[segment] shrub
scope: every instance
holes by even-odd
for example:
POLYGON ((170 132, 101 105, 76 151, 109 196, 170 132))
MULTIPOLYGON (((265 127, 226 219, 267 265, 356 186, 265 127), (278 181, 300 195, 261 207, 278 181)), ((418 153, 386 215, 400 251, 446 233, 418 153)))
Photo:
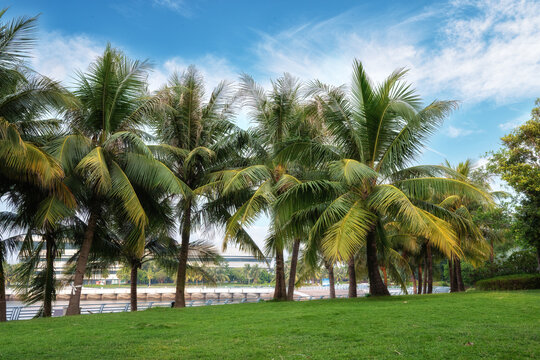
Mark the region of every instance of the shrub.
MULTIPOLYGON (((537 265, 536 254, 531 249, 515 251, 507 257, 502 259, 496 259, 494 263, 487 262, 482 266, 475 268, 470 264, 464 261, 461 263, 462 269, 462 277, 466 286, 472 286, 477 282, 484 279, 490 279, 496 277, 515 274, 536 274, 537 265)), ((448 268, 447 262, 444 265, 444 275, 442 280, 449 281, 448 268)))
POLYGON ((503 276, 482 280, 476 282, 476 288, 480 290, 519 290, 540 289, 540 274, 521 274, 517 275, 513 275, 503 276))

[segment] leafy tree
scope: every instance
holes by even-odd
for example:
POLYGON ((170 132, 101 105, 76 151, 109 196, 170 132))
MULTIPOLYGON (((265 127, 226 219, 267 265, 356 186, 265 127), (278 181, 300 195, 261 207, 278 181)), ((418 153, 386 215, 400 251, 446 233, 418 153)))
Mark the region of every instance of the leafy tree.
POLYGON ((500 246, 506 243, 512 242, 513 238, 512 231, 515 219, 509 202, 504 201, 498 203, 497 206, 484 209, 476 209, 472 214, 474 223, 476 223, 481 230, 485 239, 489 243, 490 249, 489 262, 494 264, 496 253, 496 246, 500 246))
POLYGON ((523 195, 522 205, 518 210, 517 225, 525 241, 537 251, 538 270, 540 273, 540 228, 538 224, 540 220, 540 98, 535 101, 536 107, 531 110, 531 119, 501 139, 503 143, 503 147, 492 155, 490 168, 519 193, 523 195))
POLYGON ((514 229, 518 235, 520 240, 526 244, 535 247, 538 266, 536 271, 540 272, 540 226, 537 224, 540 224, 540 197, 535 198, 525 197, 518 208, 517 207, 518 212, 516 216, 516 222, 514 225, 514 229))
POLYGON ((125 265, 124 265, 117 271, 116 276, 120 281, 125 282, 129 281, 130 277, 130 267, 125 265))

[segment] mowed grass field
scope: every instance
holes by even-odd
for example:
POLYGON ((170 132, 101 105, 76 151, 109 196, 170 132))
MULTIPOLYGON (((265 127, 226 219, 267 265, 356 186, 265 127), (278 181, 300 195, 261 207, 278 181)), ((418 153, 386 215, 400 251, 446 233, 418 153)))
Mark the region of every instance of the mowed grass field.
POLYGON ((478 359, 540 359, 540 291, 515 291, 511 292, 475 292, 456 294, 327 300, 287 303, 270 302, 180 309, 158 308, 136 313, 105 314, 11 322, 0 324, 0 359, 478 359))

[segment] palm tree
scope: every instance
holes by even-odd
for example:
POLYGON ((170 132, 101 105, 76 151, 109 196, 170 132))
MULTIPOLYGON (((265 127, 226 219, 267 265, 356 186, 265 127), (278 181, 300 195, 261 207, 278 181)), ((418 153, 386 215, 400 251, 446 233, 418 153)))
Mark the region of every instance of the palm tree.
MULTIPOLYGON (((473 263, 478 264, 487 258, 490 252, 489 246, 484 237, 481 229, 474 223, 471 211, 475 208, 486 208, 485 204, 463 196, 455 195, 450 195, 441 200, 439 207, 446 209, 452 212, 455 216, 453 223, 456 232, 458 236, 458 243, 463 252, 464 258, 473 263), (463 222, 470 225, 466 228, 462 226, 463 222)), ((451 288, 451 292, 458 292, 465 291, 465 287, 462 279, 461 264, 462 258, 453 256, 448 259, 451 288)), ((471 179, 472 165, 470 159, 455 166, 454 170, 464 181, 473 184, 471 179)), ((451 167, 450 163, 446 160, 446 166, 451 167)), ((478 183, 473 185, 481 187, 478 183)), ((491 193, 493 196, 497 193, 491 193)), ((485 189, 486 192, 490 189, 485 189)))
POLYGON ((80 298, 84 276, 97 225, 101 216, 106 216, 105 207, 114 206, 134 228, 126 240, 140 253, 144 252, 145 230, 148 223, 148 217, 137 194, 136 187, 149 191, 158 188, 163 192, 174 193, 184 193, 189 191, 186 185, 180 180, 162 163, 154 158, 150 150, 141 139, 144 134, 139 128, 148 112, 155 108, 159 100, 154 97, 148 97, 145 93, 148 62, 132 61, 119 51, 108 45, 103 54, 90 67, 88 73, 79 73, 75 95, 77 102, 67 113, 66 119, 71 130, 70 134, 50 144, 49 150, 62 164, 64 169, 69 176, 68 182, 80 201, 80 212, 87 216, 87 224, 77 261, 73 283, 74 289, 68 306, 67 315, 80 314, 80 298))
MULTIPOLYGON (((44 135, 57 128, 58 122, 54 120, 37 120, 55 108, 63 106, 69 99, 65 91, 57 83, 35 73, 25 66, 24 62, 34 43, 34 34, 37 18, 22 17, 6 22, 1 21, 7 10, 0 10, 0 198, 7 194, 14 195, 21 191, 54 193, 57 195, 48 197, 48 203, 59 205, 59 200, 69 206, 74 206, 73 198, 61 182, 64 175, 61 167, 55 160, 40 148, 43 143, 44 135)), ((5 281, 2 267, 0 264, 0 321, 6 321, 5 281)), ((45 201, 41 204, 42 222, 54 223, 52 207, 45 201)), ((0 250, 0 262, 4 262, 10 242, 3 241, 0 250)))
POLYGON ((323 250, 327 256, 333 259, 349 261, 361 247, 365 246, 368 275, 371 295, 390 295, 379 273, 379 255, 384 239, 384 222, 390 219, 399 222, 402 228, 410 234, 428 237, 433 245, 447 255, 460 254, 456 235, 449 223, 433 215, 416 202, 427 199, 433 194, 461 194, 467 197, 490 202, 490 197, 474 186, 460 179, 438 177, 445 174, 456 174, 452 170, 442 166, 431 166, 427 165, 408 167, 423 148, 428 136, 436 130, 448 113, 456 107, 456 101, 436 101, 423 108, 420 98, 410 86, 402 81, 407 71, 397 70, 379 85, 372 84, 360 62, 355 60, 353 81, 349 94, 342 88, 331 87, 316 81, 311 85, 312 91, 318 102, 332 142, 323 148, 319 143, 294 147, 298 157, 315 152, 327 162, 327 180, 306 181, 289 188, 281 200, 284 217, 316 207, 325 209, 309 233, 311 237, 321 237, 323 250))
MULTIPOLYGON (((191 66, 182 74, 173 73, 166 87, 159 91, 161 106, 152 115, 152 121, 160 144, 151 147, 156 156, 168 165, 171 170, 189 188, 178 201, 176 208, 177 217, 180 224, 181 244, 178 262, 175 307, 185 307, 185 282, 191 233, 202 224, 202 219, 207 219, 207 224, 218 226, 223 223, 227 210, 227 204, 216 198, 209 179, 211 173, 222 168, 231 157, 238 156, 241 151, 235 144, 240 132, 232 122, 234 97, 230 93, 228 84, 221 81, 205 102, 204 80, 195 67, 191 66)), ((258 251, 258 246, 249 238, 252 250, 258 251)), ((244 237, 248 238, 247 233, 243 233, 244 237)))
POLYGON ((271 224, 266 246, 267 253, 275 255, 276 277, 274 299, 287 300, 287 292, 285 278, 284 250, 288 244, 292 244, 291 265, 289 279, 289 299, 292 298, 296 276, 296 269, 301 239, 301 230, 290 217, 279 219, 276 216, 275 200, 285 189, 298 181, 297 177, 301 177, 305 169, 297 162, 293 164, 281 160, 280 153, 285 144, 293 145, 307 138, 312 139, 320 135, 317 122, 312 120, 310 109, 302 100, 301 85, 299 81, 287 74, 272 82, 272 88, 268 93, 248 75, 242 75, 240 92, 246 106, 250 108, 255 127, 250 131, 257 146, 249 165, 241 168, 228 170, 221 173, 219 179, 222 185, 222 193, 226 195, 233 191, 255 189, 247 200, 227 221, 226 240, 234 236, 264 213, 269 215, 271 224))
MULTIPOLYGON (((73 237, 80 236, 83 230, 82 223, 71 219, 67 219, 43 230, 28 228, 26 232, 11 237, 6 240, 15 242, 20 250, 19 257, 22 261, 17 268, 17 275, 18 283, 16 290, 26 304, 42 303, 42 307, 37 316, 44 317, 52 317, 52 304, 56 297, 56 290, 60 284, 56 278, 55 259, 63 253, 66 243, 73 237)), ((2 223, 12 222, 10 227, 13 231, 17 228, 24 230, 24 224, 21 228, 17 223, 23 221, 21 214, 4 212, 0 216, 2 223)))
MULTIPOLYGON (((166 263, 170 262, 175 257, 176 251, 176 241, 170 237, 168 230, 171 225, 167 222, 168 218, 162 212, 164 207, 156 206, 144 208, 149 216, 149 226, 146 230, 145 235, 144 248, 141 252, 129 242, 130 235, 134 230, 134 225, 121 223, 121 219, 116 219, 108 222, 108 232, 106 237, 101 237, 99 243, 94 242, 92 254, 98 264, 93 264, 93 267, 102 268, 107 268, 113 264, 119 262, 124 263, 129 270, 130 277, 130 293, 131 311, 137 311, 137 286, 138 272, 147 262, 161 260, 166 263)), ((147 201, 142 202, 147 205, 147 201)))
POLYGON ((51 317, 52 305, 55 294, 56 285, 54 267, 54 260, 63 250, 66 240, 80 234, 81 227, 76 218, 71 218, 74 211, 74 203, 62 201, 59 195, 65 193, 64 199, 70 198, 71 193, 64 187, 60 187, 61 191, 55 194, 46 189, 38 189, 34 185, 19 183, 14 186, 5 198, 7 202, 15 211, 0 213, 0 227, 9 233, 11 237, 5 240, 16 243, 21 251, 19 255, 23 262, 18 268, 18 277, 23 286, 17 290, 23 294, 23 300, 27 303, 44 302, 40 316, 51 317), (44 256, 45 264, 40 262, 44 256), (26 284, 30 284, 30 288, 26 288, 26 284))

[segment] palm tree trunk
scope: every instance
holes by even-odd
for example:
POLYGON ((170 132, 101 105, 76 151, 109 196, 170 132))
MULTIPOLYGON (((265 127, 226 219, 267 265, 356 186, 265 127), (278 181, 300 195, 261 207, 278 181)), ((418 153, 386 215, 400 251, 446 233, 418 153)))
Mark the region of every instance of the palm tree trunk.
POLYGON ((0 322, 4 322, 7 321, 6 308, 6 284, 4 270, 3 265, 3 261, 4 257, 0 246, 0 322))
POLYGON ((330 262, 326 261, 324 262, 325 266, 328 272, 329 280, 329 286, 330 298, 334 299, 335 297, 336 299, 335 286, 334 267, 330 262))
POLYGON ((285 277, 285 267, 284 260, 283 249, 276 249, 276 278, 274 296, 274 300, 287 300, 285 277))
POLYGON ((459 292, 465 291, 465 289, 462 277, 461 270, 461 261, 458 259, 455 260, 455 265, 456 269, 455 270, 456 274, 456 278, 458 290, 459 292))
POLYGON ((428 284, 427 293, 432 295, 433 291, 433 260, 431 248, 430 244, 428 242, 426 250, 427 265, 426 263, 428 275, 428 280, 427 278, 428 284))
POLYGON ((288 288, 287 297, 288 300, 294 300, 294 293, 296 278, 296 273, 298 258, 300 243, 300 239, 295 239, 293 245, 293 249, 291 257, 291 263, 288 288))
POLYGON ((93 240, 99 214, 98 211, 91 207, 90 214, 83 241, 81 248, 79 252, 79 256, 77 260, 74 281, 73 283, 74 289, 70 298, 68 307, 65 315, 80 315, 80 297, 81 297, 83 281, 86 270, 87 263, 93 240))
POLYGON ((174 307, 178 308, 182 308, 186 306, 185 301, 185 289, 187 265, 188 259, 191 225, 191 202, 187 201, 184 212, 181 236, 181 247, 179 255, 179 261, 177 273, 177 279, 175 301, 174 307))
POLYGON ((428 282, 427 278, 427 274, 428 272, 426 264, 424 262, 424 270, 423 277, 424 275, 423 286, 423 294, 427 294, 427 282, 428 282))
POLYGON ((450 292, 457 292, 458 290, 455 271, 454 261, 451 260, 453 259, 449 259, 448 262, 449 273, 450 279, 450 292))
POLYGON ((418 294, 416 278, 413 270, 411 275, 412 279, 413 287, 413 292, 414 294, 418 294))
POLYGON ((351 256, 351 257, 348 262, 348 271, 349 283, 348 296, 349 298, 353 298, 357 297, 357 285, 356 276, 355 261, 354 256, 351 256))
POLYGON ((427 250, 424 254, 424 275, 423 290, 423 294, 427 294, 428 273, 429 272, 428 268, 427 259, 427 250))
POLYGON ((131 264, 130 285, 130 299, 131 311, 137 311, 137 286, 138 268, 138 264, 134 263, 131 264))
POLYGON ((538 244, 536 249, 537 251, 537 264, 538 264, 537 268, 537 272, 540 272, 540 241, 539 244, 538 244))
POLYGON ((423 282, 422 267, 420 263, 418 266, 418 294, 422 294, 423 286, 423 282))
POLYGON ((45 317, 52 317, 52 303, 54 295, 54 266, 55 252, 53 240, 49 236, 45 236, 46 248, 46 275, 44 292, 43 315, 45 317))
POLYGON ((389 296, 390 294, 382 279, 380 275, 377 254, 377 248, 375 236, 375 232, 373 231, 368 234, 366 242, 367 262, 368 273, 370 289, 370 294, 376 296, 389 296))

